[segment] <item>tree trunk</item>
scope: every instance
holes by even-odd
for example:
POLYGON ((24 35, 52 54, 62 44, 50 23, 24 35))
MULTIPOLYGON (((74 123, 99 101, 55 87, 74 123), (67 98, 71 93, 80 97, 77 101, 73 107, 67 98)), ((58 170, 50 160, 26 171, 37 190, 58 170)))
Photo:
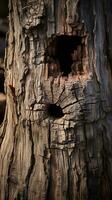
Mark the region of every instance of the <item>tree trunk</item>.
POLYGON ((111 10, 112 0, 92 1, 94 0, 45 0, 10 0, 9 5, 9 25, 8 46, 6 50, 5 61, 5 82, 6 104, 5 115, 0 130, 0 200, 94 200, 108 200, 112 199, 112 117, 112 26, 111 22, 112 14, 111 10))

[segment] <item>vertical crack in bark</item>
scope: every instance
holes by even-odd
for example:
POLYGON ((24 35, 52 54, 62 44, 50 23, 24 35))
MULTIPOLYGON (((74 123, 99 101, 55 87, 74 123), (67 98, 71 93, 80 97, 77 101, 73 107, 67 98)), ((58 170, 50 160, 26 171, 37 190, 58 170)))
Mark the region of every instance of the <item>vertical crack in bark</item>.
POLYGON ((28 121, 29 132, 29 136, 31 143, 31 157, 30 166, 27 174, 26 179, 25 181, 26 185, 23 192, 23 198, 24 200, 28 200, 28 191, 29 183, 31 176, 32 173, 34 168, 35 162, 34 147, 34 143, 32 133, 31 123, 32 122, 28 121))
POLYGON ((48 129, 48 147, 50 151, 51 141, 51 129, 50 122, 49 120, 48 129))
POLYGON ((49 160, 49 171, 48 184, 46 195, 46 200, 49 200, 50 198, 50 194, 51 180, 51 157, 49 160))
POLYGON ((80 195, 81 197, 80 192, 80 188, 81 180, 80 175, 77 169, 77 166, 75 166, 77 178, 78 180, 77 181, 77 185, 76 183, 77 187, 77 193, 78 199, 80 199, 80 195))
POLYGON ((72 93, 73 93, 75 97, 77 102, 78 102, 81 109, 82 110, 83 110, 82 107, 81 103, 80 102, 80 101, 77 96, 76 89, 73 84, 72 93))
POLYGON ((54 102, 54 98, 53 89, 53 79, 50 86, 51 86, 51 92, 52 102, 54 102))
POLYGON ((59 103, 62 102, 61 99, 60 99, 65 91, 65 85, 62 89, 62 91, 61 91, 59 96, 56 102, 54 103, 57 104, 59 103))

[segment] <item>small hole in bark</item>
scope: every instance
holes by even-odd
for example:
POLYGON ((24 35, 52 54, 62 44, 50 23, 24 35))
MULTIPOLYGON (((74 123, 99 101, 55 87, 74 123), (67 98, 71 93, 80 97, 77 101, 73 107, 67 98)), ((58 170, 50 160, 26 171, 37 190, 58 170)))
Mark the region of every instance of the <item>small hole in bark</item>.
POLYGON ((81 70, 79 71, 83 70, 81 68, 82 48, 82 38, 79 36, 59 35, 61 36, 56 36, 55 38, 50 40, 48 46, 46 50, 46 61, 48 64, 48 75, 51 76, 58 77, 56 76, 60 74, 63 76, 67 76, 74 71, 81 70), (78 70, 77 68, 78 65, 78 70))
POLYGON ((46 108, 47 110, 47 115, 52 118, 56 119, 60 118, 64 116, 64 114, 61 107, 55 104, 47 104, 46 108))

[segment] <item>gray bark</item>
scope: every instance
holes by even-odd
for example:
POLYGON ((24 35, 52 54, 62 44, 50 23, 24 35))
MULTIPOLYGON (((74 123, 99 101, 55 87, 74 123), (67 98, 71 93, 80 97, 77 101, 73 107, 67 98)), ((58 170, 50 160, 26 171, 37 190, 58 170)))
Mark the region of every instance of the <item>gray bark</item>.
MULTIPOLYGON (((42 200, 46 199, 53 200, 110 200, 112 197, 112 106, 112 78, 111 74, 112 66, 112 32, 111 19, 112 15, 111 6, 111 0, 96 1, 88 0, 83 1, 81 0, 45 0, 34 0, 10 0, 9 9, 9 25, 8 48, 6 49, 5 70, 6 106, 5 117, 0 129, 0 139, 1 143, 0 150, 0 200, 42 200), (66 76, 64 73, 64 68, 60 66, 55 47, 58 38, 64 35, 69 36, 76 40, 80 39, 78 46, 75 50, 73 57, 74 62, 72 63, 71 70, 66 76), (54 109, 52 105, 56 105, 54 109)), ((57 49, 61 48, 60 43, 57 49)))

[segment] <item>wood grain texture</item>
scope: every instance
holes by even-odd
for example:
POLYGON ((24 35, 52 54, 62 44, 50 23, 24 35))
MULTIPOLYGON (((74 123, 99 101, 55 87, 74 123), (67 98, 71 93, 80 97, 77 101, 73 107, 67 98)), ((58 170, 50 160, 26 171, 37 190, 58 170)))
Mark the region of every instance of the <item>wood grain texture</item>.
POLYGON ((0 128, 0 139, 1 143, 0 150, 0 200, 97 200, 110 200, 112 196, 112 140, 111 136, 112 132, 112 78, 111 74, 112 42, 112 32, 111 19, 112 15, 111 8, 111 0, 98 1, 86 0, 59 0, 55 1, 51 0, 39 0, 35 1, 27 0, 10 0, 9 5, 9 28, 8 47, 6 51, 5 70, 6 97, 7 107, 4 121, 0 128), (81 37, 84 41, 84 49, 86 57, 81 60, 83 67, 83 73, 69 74, 67 77, 60 74, 56 77, 48 76, 48 63, 45 63, 45 53, 50 40, 59 35, 76 35, 81 37), (49 115, 47 107, 49 103, 59 105, 62 109, 64 116, 60 118, 54 118, 49 115))

